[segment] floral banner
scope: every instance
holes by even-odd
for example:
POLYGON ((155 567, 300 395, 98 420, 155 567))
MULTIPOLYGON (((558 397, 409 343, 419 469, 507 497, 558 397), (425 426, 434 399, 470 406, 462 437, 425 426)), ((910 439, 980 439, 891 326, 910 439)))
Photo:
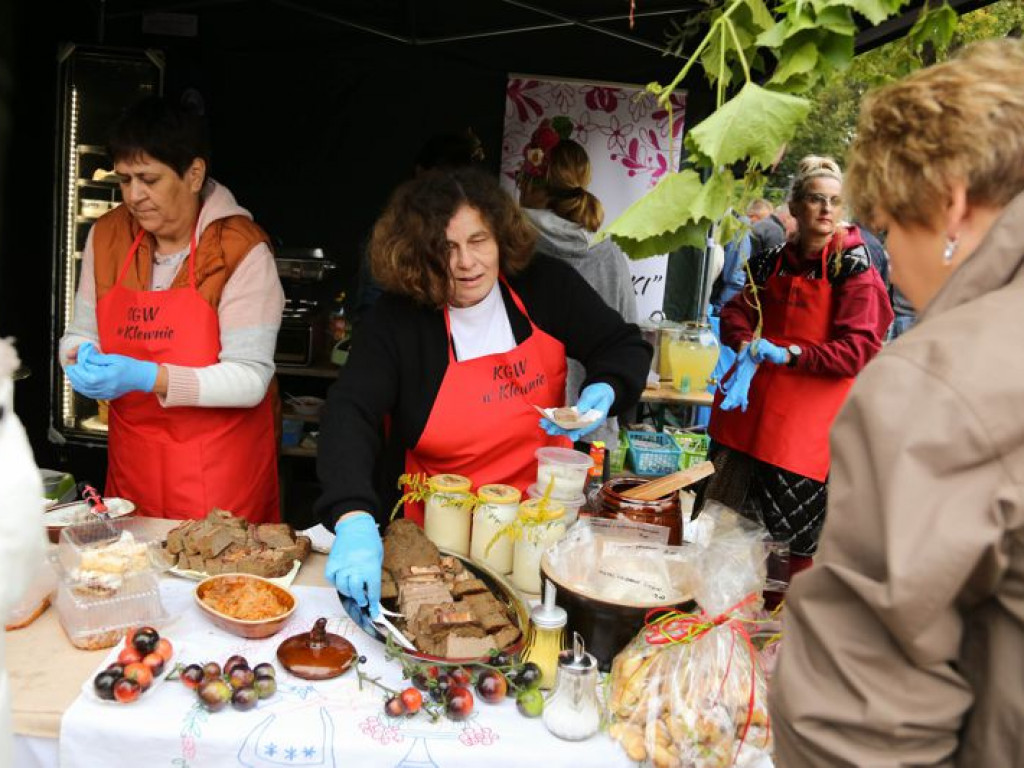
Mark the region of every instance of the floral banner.
MULTIPOLYGON (((592 179, 589 190, 602 201, 608 224, 649 190, 669 171, 673 160, 678 164, 684 125, 685 93, 673 94, 671 116, 642 86, 511 76, 507 84, 502 156, 502 182, 511 193, 515 191, 515 176, 523 161, 523 150, 541 119, 565 114, 574 124, 572 137, 587 149, 592 165, 592 179)), ((630 262, 641 318, 662 308, 667 256, 630 262)))

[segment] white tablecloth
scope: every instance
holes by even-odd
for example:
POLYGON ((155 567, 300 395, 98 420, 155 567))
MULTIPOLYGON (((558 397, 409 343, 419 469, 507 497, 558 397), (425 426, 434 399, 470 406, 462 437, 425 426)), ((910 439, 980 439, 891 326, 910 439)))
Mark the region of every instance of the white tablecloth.
MULTIPOLYGON (((225 661, 231 654, 242 653, 252 665, 268 660, 278 668, 278 693, 247 713, 228 709, 209 714, 198 702, 195 693, 176 681, 160 681, 131 705, 103 702, 88 694, 80 695, 62 718, 60 738, 61 768, 136 768, 147 765, 183 768, 279 768, 286 766, 445 768, 486 765, 490 768, 520 768, 525 765, 564 766, 632 766, 621 748, 602 733, 585 742, 568 743, 551 736, 540 719, 528 719, 519 715, 512 700, 491 706, 477 699, 472 716, 465 721, 430 723, 426 715, 391 720, 382 712, 383 692, 370 685, 359 688, 354 670, 334 680, 312 683, 287 674, 276 660, 276 648, 287 636, 308 630, 319 615, 330 618, 328 630, 347 637, 368 660, 362 669, 395 690, 404 687, 399 663, 385 660, 383 645, 369 637, 340 613, 335 590, 317 587, 295 587, 300 606, 287 626, 275 637, 252 641, 227 635, 212 627, 192 602, 193 583, 166 580, 160 585, 165 604, 176 620, 161 631, 176 646, 175 663, 225 661)), ((98 671, 115 657, 118 649, 113 649, 98 671)))

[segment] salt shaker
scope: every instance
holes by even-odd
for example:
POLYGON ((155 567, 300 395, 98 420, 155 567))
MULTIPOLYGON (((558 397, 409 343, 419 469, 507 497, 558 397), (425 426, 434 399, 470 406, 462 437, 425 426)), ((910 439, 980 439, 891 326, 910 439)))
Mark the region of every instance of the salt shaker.
POLYGON ((556 688, 544 707, 543 722, 552 734, 562 739, 573 741, 585 740, 597 732, 600 725, 599 705, 597 695, 598 665, 594 656, 585 651, 583 640, 579 633, 574 633, 573 649, 560 653, 556 688))

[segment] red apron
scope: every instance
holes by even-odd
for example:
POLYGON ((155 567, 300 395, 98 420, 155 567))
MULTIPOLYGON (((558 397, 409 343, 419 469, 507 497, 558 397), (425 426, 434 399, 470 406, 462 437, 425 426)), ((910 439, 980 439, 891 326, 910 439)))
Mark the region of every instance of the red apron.
MULTIPOLYGON (((717 393, 708 431, 715 441, 778 467, 824 482, 830 467, 829 436, 830 427, 854 381, 853 377, 835 377, 814 375, 781 365, 766 363, 759 366, 750 384, 748 410, 721 410, 722 392, 717 393)), ((763 317, 763 337, 780 346, 822 344, 831 341, 832 287, 827 278, 827 246, 822 253, 822 278, 778 275, 782 258, 760 292, 763 317)))
MULTIPOLYGON (((545 445, 569 446, 568 438, 548 436, 538 425, 540 417, 534 407, 561 407, 565 402, 566 362, 564 345, 534 325, 517 294, 509 286, 509 291, 516 306, 530 322, 531 334, 524 342, 508 352, 493 354, 461 362, 455 360, 448 309, 444 309, 449 361, 447 369, 425 427, 416 446, 406 454, 406 472, 427 474, 452 473, 472 478, 475 486, 490 483, 509 484, 524 492, 536 480, 537 462, 534 451, 545 445)), ((423 504, 410 502, 405 505, 405 516, 423 526, 423 504)))
MULTIPOLYGON (((279 501, 274 423, 270 394, 255 408, 162 407, 155 394, 135 391, 111 401, 109 413, 108 470, 105 494, 131 499, 145 515, 177 519, 202 518, 216 506, 258 523, 279 521, 279 501)), ((114 286, 98 301, 97 311, 100 345, 104 353, 116 353, 158 363, 202 368, 219 362, 220 330, 217 313, 196 289, 195 272, 196 239, 193 233, 189 258, 189 286, 161 291, 136 291, 121 285, 146 231, 140 229, 114 286)))

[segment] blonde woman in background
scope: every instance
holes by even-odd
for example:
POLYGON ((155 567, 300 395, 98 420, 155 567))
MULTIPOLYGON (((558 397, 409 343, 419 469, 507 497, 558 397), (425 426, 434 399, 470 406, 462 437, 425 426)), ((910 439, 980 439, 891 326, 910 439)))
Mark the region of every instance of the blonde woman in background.
POLYGON ((843 224, 842 173, 832 158, 811 156, 801 159, 788 204, 799 225, 796 236, 778 248, 751 256, 749 264, 753 280, 721 309, 721 342, 738 352, 737 361, 723 380, 725 393, 717 395, 709 427, 717 468, 706 494, 763 523, 774 540, 789 544, 791 575, 811 565, 825 516, 829 467, 828 435, 832 422, 857 374, 880 349, 892 316, 885 290, 857 228, 843 224))
MULTIPOLYGON (((520 204, 539 234, 536 246, 537 252, 560 260, 572 266, 627 323, 637 323, 637 304, 627 257, 610 238, 595 244, 595 234, 601 227, 604 217, 603 207, 599 199, 587 190, 591 179, 591 164, 585 148, 567 136, 571 124, 567 118, 556 118, 538 127, 525 151, 526 159, 519 178, 520 204)), ((586 371, 578 361, 568 360, 567 405, 576 404, 586 371)), ((604 441, 611 451, 618 442, 618 420, 612 416, 599 428, 586 436, 586 442, 604 441)))
MULTIPOLYGON (((13 609, 26 590, 42 559, 44 546, 43 531, 43 487, 25 432, 13 408, 13 375, 19 364, 17 355, 9 340, 0 339, 0 498, 3 502, 0 513, 0 560, 3 564, 3 577, 0 581, 0 613, 6 625, 13 609)), ((0 632, 0 768, 14 766, 12 753, 11 696, 5 664, 5 636, 0 632)))
POLYGON ((1024 43, 1004 39, 971 46, 959 58, 925 69, 866 97, 850 159, 849 184, 854 205, 886 232, 894 282, 919 311, 918 324, 892 344, 860 375, 834 427, 828 520, 816 566, 794 583, 787 605, 781 656, 770 695, 778 765, 788 768, 856 766, 1020 766, 1024 755, 1024 336, 1024 43))

